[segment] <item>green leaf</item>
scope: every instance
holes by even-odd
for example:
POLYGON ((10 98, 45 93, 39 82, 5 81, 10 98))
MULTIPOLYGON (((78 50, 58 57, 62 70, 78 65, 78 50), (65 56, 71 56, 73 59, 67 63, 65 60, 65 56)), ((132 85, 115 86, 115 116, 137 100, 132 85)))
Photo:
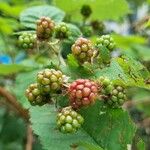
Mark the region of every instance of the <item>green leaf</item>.
POLYGON ((27 66, 18 64, 0 64, 0 75, 7 75, 17 73, 23 71, 27 71, 32 70, 35 68, 27 66))
POLYGON ((26 27, 34 29, 36 28, 36 22, 40 17, 44 16, 49 17, 55 21, 56 22, 61 22, 63 20, 65 13, 59 9, 55 7, 46 5, 42 6, 39 6, 31 7, 23 11, 20 16, 20 20, 22 24, 26 27))
POLYGON ((137 150, 145 150, 146 149, 144 141, 141 139, 137 144, 137 150))
POLYGON ((89 5, 91 6, 92 12, 90 19, 95 20, 95 19, 106 20, 106 19, 117 20, 121 17, 129 13, 129 10, 127 2, 124 0, 109 0, 105 1, 101 0, 79 0, 54 0, 54 5, 55 5, 63 10, 67 13, 71 15, 72 15, 74 21, 77 20, 77 21, 81 21, 82 19, 82 15, 81 17, 80 10, 81 8, 84 4, 89 5), (107 13, 106 11, 107 9, 107 13))
POLYGON ((105 150, 100 147, 96 145, 91 144, 86 142, 79 142, 79 144, 78 142, 79 146, 86 148, 86 150, 105 150))
POLYGON ((76 26, 72 24, 67 24, 71 32, 71 39, 74 40, 75 40, 82 35, 82 34, 79 28, 76 26))
POLYGON ((138 55, 138 58, 141 60, 146 61, 150 61, 150 51, 148 46, 146 46, 135 44, 137 45, 133 45, 132 48, 132 50, 135 51, 136 55, 138 55))
POLYGON ((16 78, 15 87, 14 86, 12 90, 13 92, 16 96, 18 101, 24 106, 22 107, 29 108, 31 106, 26 97, 25 96, 25 91, 28 86, 32 83, 35 83, 36 81, 36 75, 38 71, 38 70, 35 71, 24 73, 19 74, 16 78))
POLYGON ((103 108, 100 102, 98 100, 97 103, 94 105, 90 107, 82 109, 80 112, 84 118, 85 119, 85 123, 83 124, 83 128, 97 143, 98 144, 105 149, 110 150, 123 150, 127 149, 127 145, 132 143, 132 140, 134 136, 136 129, 135 125, 134 124, 131 120, 127 112, 122 110, 123 109, 117 109, 103 108))
POLYGON ((43 149, 49 150, 53 149, 54 150, 60 150, 58 149, 67 150, 71 149, 71 147, 76 146, 78 146, 78 143, 86 141, 88 143, 92 143, 96 145, 96 144, 94 141, 85 131, 81 130, 74 134, 64 134, 59 132, 56 128, 56 111, 53 105, 45 105, 41 107, 37 106, 35 107, 31 107, 30 111, 29 109, 31 118, 30 120, 32 124, 32 128, 35 134, 37 134, 39 137, 43 146, 43 149))
POLYGON ((0 24, 1 24, 0 28, 0 32, 4 33, 5 34, 12 34, 13 30, 17 29, 19 26, 18 22, 17 21, 13 19, 9 19, 0 17, 0 24))
POLYGON ((145 44, 146 42, 146 38, 140 36, 134 35, 125 36, 116 34, 115 34, 113 35, 112 35, 114 39, 117 44, 117 47, 124 49, 127 49, 131 47, 132 45, 137 44, 145 44))
POLYGON ((98 79, 101 76, 106 76, 112 80, 121 80, 125 85, 130 86, 140 87, 149 89, 150 87, 150 85, 145 83, 146 78, 150 77, 149 76, 149 73, 145 67, 139 62, 131 58, 127 58, 126 57, 122 58, 114 58, 111 63, 110 66, 110 67, 105 68, 101 70, 97 70, 95 74, 98 79))

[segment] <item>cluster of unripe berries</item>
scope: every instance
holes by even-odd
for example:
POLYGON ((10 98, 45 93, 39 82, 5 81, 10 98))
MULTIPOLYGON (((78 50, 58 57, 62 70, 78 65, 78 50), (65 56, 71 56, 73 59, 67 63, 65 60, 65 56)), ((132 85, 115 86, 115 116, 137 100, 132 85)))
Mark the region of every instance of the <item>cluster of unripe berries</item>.
POLYGON ((99 82, 101 85, 101 95, 102 95, 101 99, 105 101, 103 102, 112 108, 117 108, 121 106, 122 106, 122 105, 127 99, 126 94, 126 90, 124 86, 120 85, 113 84, 113 82, 111 82, 108 78, 104 77, 100 77, 99 82))
POLYGON ((84 121, 83 117, 78 113, 75 111, 77 111, 83 107, 86 107, 91 105, 94 104, 97 99, 101 98, 107 106, 109 106, 113 108, 117 108, 121 106, 124 102, 126 98, 125 88, 122 86, 114 84, 108 78, 104 77, 100 77, 98 81, 95 81, 87 79, 78 79, 73 82, 69 84, 65 83, 64 80, 64 76, 61 71, 53 69, 46 69, 42 71, 40 71, 37 75, 37 83, 32 84, 27 88, 26 92, 26 96, 31 104, 34 105, 42 105, 51 101, 51 97, 52 93, 58 94, 57 93, 57 92, 62 93, 61 90, 65 88, 63 87, 67 87, 66 92, 68 94, 69 102, 69 106, 61 109, 62 110, 58 112, 56 121, 57 123, 57 128, 63 133, 74 133, 80 128, 84 121), (63 86, 64 84, 66 85, 67 84, 69 86, 63 86))
MULTIPOLYGON (((71 48, 72 52, 72 53, 78 61, 81 64, 85 64, 83 63, 87 62, 91 63, 93 59, 95 59, 96 54, 97 54, 102 50, 100 49, 104 46, 110 50, 108 51, 112 51, 115 47, 115 43, 113 39, 110 35, 104 35, 97 39, 97 40, 95 45, 89 40, 85 38, 82 37, 78 38, 72 46, 71 48)), ((102 57, 99 55, 97 55, 97 57, 102 57)))
POLYGON ((85 38, 81 38, 83 37, 79 38, 78 38, 72 46, 71 48, 72 52, 72 53, 80 63, 89 62, 91 62, 91 60, 94 55, 94 46, 93 46, 91 41, 85 38))
POLYGON ((60 90, 63 83, 63 76, 61 71, 52 69, 46 69, 42 71, 40 71, 37 75, 37 83, 31 84, 26 90, 26 96, 31 104, 32 105, 42 105, 48 102, 50 102, 50 95, 51 93, 55 93, 59 90, 60 90))
POLYGON ((110 51, 112 51, 115 47, 116 45, 113 38, 109 35, 103 35, 99 38, 97 38, 96 42, 96 46, 100 48, 104 46, 110 51))
POLYGON ((20 46, 25 49, 33 49, 35 47, 36 43, 36 34, 28 33, 29 32, 26 32, 22 33, 19 37, 19 41, 18 41, 20 46))
POLYGON ((80 128, 84 121, 83 117, 78 113, 71 108, 72 107, 66 107, 62 109, 61 112, 58 113, 57 118, 57 126, 59 130, 63 133, 74 133, 80 128))
POLYGON ((69 86, 68 92, 69 92, 70 105, 75 109, 81 108, 83 106, 88 106, 94 103, 95 103, 96 97, 97 99, 98 91, 98 85, 93 81, 91 81, 87 79, 79 79, 75 81, 69 86))
POLYGON ((71 35, 70 30, 67 24, 63 22, 57 25, 56 24, 51 18, 47 17, 41 17, 38 21, 37 19, 36 28, 36 35, 35 33, 25 32, 20 35, 18 40, 19 42, 20 47, 24 48, 25 49, 33 49, 37 43, 37 40, 41 41, 45 41, 49 40, 53 35, 56 38, 63 39, 67 38, 71 35))

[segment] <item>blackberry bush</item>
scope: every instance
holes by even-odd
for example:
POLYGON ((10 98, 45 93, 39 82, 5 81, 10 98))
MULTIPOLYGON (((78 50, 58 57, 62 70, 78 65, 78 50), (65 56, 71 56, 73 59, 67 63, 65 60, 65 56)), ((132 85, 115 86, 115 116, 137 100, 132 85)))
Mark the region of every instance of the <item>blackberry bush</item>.
POLYGON ((95 103, 96 99, 97 99, 98 89, 98 85, 93 81, 86 79, 79 79, 70 84, 69 88, 68 89, 69 98, 70 104, 74 109, 77 109, 84 106, 88 106, 94 103, 95 103))
POLYGON ((85 62, 91 62, 94 55, 95 50, 93 46, 91 41, 85 38, 81 37, 82 38, 78 38, 72 46, 71 49, 72 49, 72 53, 81 64, 83 64, 85 62))
POLYGON ((61 112, 58 113, 57 118, 57 126, 60 131, 60 132, 65 133, 74 133, 80 128, 84 121, 83 117, 75 111, 70 107, 66 107, 62 109, 61 112))
POLYGON ((34 34, 26 32, 25 32, 23 33, 19 36, 19 37, 18 41, 20 46, 25 49, 33 49, 35 47, 36 43, 36 34, 32 33, 34 34))
POLYGON ((41 17, 37 22, 37 26, 36 30, 37 38, 40 40, 47 40, 51 37, 52 37, 54 31, 55 25, 54 21, 50 18, 48 17, 41 17))
POLYGON ((45 70, 38 72, 37 77, 37 81, 39 84, 42 91, 47 93, 51 92, 55 92, 61 89, 63 82, 63 75, 61 71, 53 69, 45 69, 45 70))

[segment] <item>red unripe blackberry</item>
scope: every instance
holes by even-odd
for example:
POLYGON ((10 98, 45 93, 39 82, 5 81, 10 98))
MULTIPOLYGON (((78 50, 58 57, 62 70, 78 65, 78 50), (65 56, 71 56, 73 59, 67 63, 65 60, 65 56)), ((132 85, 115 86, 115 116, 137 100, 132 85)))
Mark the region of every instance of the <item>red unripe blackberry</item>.
POLYGON ((37 38, 40 40, 45 40, 49 39, 52 35, 54 31, 55 25, 54 21, 50 18, 48 17, 41 17, 37 22, 37 30, 36 28, 37 38))
POLYGON ((73 43, 71 50, 72 48, 72 53, 80 63, 89 62, 91 62, 91 60, 94 54, 95 49, 94 48, 90 40, 89 40, 85 38, 81 37, 77 39, 74 44, 73 43))
POLYGON ((86 79, 79 79, 75 81, 69 86, 68 90, 69 94, 70 105, 75 109, 77 109, 83 106, 87 106, 92 104, 96 101, 98 90, 98 85, 93 81, 86 79))

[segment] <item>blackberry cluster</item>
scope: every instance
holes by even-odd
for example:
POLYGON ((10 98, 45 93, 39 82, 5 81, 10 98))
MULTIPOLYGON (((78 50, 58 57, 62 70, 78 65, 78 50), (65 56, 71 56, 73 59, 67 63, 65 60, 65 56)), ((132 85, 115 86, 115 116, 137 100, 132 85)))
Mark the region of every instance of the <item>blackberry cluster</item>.
POLYGON ((42 105, 46 103, 50 100, 50 96, 48 95, 43 95, 40 90, 37 83, 35 83, 31 84, 26 90, 26 93, 25 94, 32 106, 33 105, 42 105))
POLYGON ((55 27, 55 37, 60 39, 64 39, 69 37, 70 33, 69 27, 68 27, 66 23, 63 22, 59 24, 55 27))
POLYGON ((75 111, 70 107, 65 107, 67 108, 63 108, 59 114, 58 112, 57 119, 57 126, 60 131, 60 132, 65 133, 74 133, 80 128, 84 121, 83 117, 75 111))
POLYGON ((27 32, 23 32, 25 33, 22 33, 19 37, 18 41, 20 46, 25 49, 33 49, 35 47, 36 41, 36 34, 32 34, 27 32))
POLYGON ((114 49, 116 45, 113 38, 109 35, 103 35, 99 38, 97 38, 96 42, 96 46, 100 48, 100 47, 105 46, 109 51, 113 51, 113 49, 114 49))
POLYGON ((100 84, 102 88, 101 92, 102 96, 102 98, 104 101, 104 103, 113 108, 117 108, 123 105, 123 104, 127 99, 126 95, 126 91, 124 87, 119 85, 114 85, 108 78, 104 77, 100 77, 100 84))
POLYGON ((92 11, 91 7, 88 5, 83 5, 81 9, 81 13, 83 16, 83 17, 87 18, 91 15, 92 11))
POLYGON ((72 46, 72 53, 76 58, 79 62, 83 64, 85 62, 91 62, 91 60, 94 54, 94 48, 90 40, 89 40, 85 38, 81 37, 82 38, 78 38, 72 46))
POLYGON ((111 99, 108 103, 110 103, 108 104, 115 108, 117 108, 123 105, 123 104, 127 99, 126 95, 126 91, 124 87, 117 85, 116 85, 113 90, 112 92, 111 99))
POLYGON ((37 76, 37 82, 39 83, 41 91, 46 92, 44 93, 55 92, 61 89, 63 82, 63 75, 61 71, 53 69, 46 69, 44 70, 39 72, 37 76))
POLYGON ((96 100, 98 92, 98 85, 93 81, 86 79, 79 79, 75 81, 69 86, 68 92, 69 94, 70 106, 71 104, 72 108, 76 109, 93 104, 96 100))
POLYGON ((48 17, 41 17, 37 22, 37 30, 36 28, 37 38, 40 40, 45 40, 49 39, 52 35, 54 31, 55 25, 54 21, 50 18, 48 17))

